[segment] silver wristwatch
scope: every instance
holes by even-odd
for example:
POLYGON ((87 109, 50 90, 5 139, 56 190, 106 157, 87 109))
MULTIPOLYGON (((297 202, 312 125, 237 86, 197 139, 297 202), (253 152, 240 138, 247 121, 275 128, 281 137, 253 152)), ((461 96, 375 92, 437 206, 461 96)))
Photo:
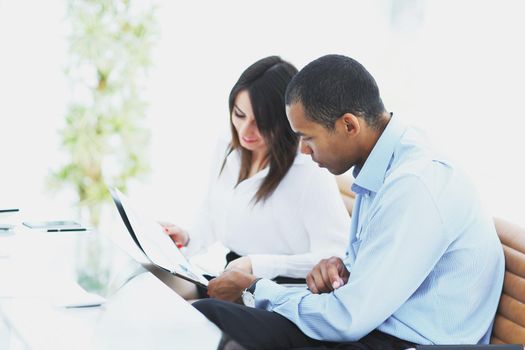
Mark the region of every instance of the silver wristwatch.
POLYGON ((255 307, 255 297, 254 295, 257 282, 262 278, 257 278, 250 286, 243 290, 242 295, 242 301, 245 306, 251 307, 255 307))

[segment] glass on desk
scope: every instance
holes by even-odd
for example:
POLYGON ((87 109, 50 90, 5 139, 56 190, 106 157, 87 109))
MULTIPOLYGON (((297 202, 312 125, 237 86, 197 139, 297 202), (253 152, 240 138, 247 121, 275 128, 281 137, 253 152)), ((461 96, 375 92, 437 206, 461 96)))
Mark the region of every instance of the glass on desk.
POLYGON ((75 265, 76 279, 80 286, 90 292, 102 295, 107 295, 111 272, 112 260, 114 256, 114 249, 110 246, 111 242, 108 242, 107 238, 95 231, 93 231, 80 235, 76 243, 75 265))
MULTIPOLYGON (((78 236, 75 247, 75 257, 74 262, 75 276, 77 283, 87 291, 93 293, 106 297, 113 293, 130 277, 136 272, 140 265, 123 252, 113 241, 114 234, 119 233, 126 230, 116 213, 111 206, 103 211, 100 222, 97 227, 85 232, 74 233, 78 236)), ((90 220, 81 220, 81 222, 87 222, 90 220)))

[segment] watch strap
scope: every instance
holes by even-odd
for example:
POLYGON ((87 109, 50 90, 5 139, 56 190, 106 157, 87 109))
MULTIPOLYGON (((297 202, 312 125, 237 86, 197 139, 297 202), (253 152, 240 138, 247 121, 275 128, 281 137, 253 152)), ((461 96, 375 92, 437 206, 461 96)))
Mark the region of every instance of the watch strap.
POLYGON ((262 279, 263 278, 256 278, 246 289, 246 291, 252 294, 256 293, 255 292, 256 285, 258 281, 262 279))

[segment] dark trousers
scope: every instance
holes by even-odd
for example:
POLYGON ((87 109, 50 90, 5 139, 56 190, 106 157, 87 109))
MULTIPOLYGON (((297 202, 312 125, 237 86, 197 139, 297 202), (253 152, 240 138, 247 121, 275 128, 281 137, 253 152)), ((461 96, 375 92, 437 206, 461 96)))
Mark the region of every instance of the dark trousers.
POLYGON ((212 299, 203 299, 192 304, 225 333, 234 340, 247 349, 350 349, 371 349, 400 350, 416 346, 412 343, 408 342, 376 330, 367 335, 357 342, 341 343, 318 341, 307 336, 293 323, 279 314, 260 309, 256 309, 233 303, 212 299))

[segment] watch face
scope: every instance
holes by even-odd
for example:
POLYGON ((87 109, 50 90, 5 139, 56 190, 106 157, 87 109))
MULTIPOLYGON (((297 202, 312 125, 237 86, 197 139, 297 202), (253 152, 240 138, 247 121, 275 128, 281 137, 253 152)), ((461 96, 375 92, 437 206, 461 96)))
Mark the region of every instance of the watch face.
POLYGON ((244 305, 250 307, 255 307, 255 298, 253 294, 247 291, 244 291, 242 295, 242 300, 244 305))

